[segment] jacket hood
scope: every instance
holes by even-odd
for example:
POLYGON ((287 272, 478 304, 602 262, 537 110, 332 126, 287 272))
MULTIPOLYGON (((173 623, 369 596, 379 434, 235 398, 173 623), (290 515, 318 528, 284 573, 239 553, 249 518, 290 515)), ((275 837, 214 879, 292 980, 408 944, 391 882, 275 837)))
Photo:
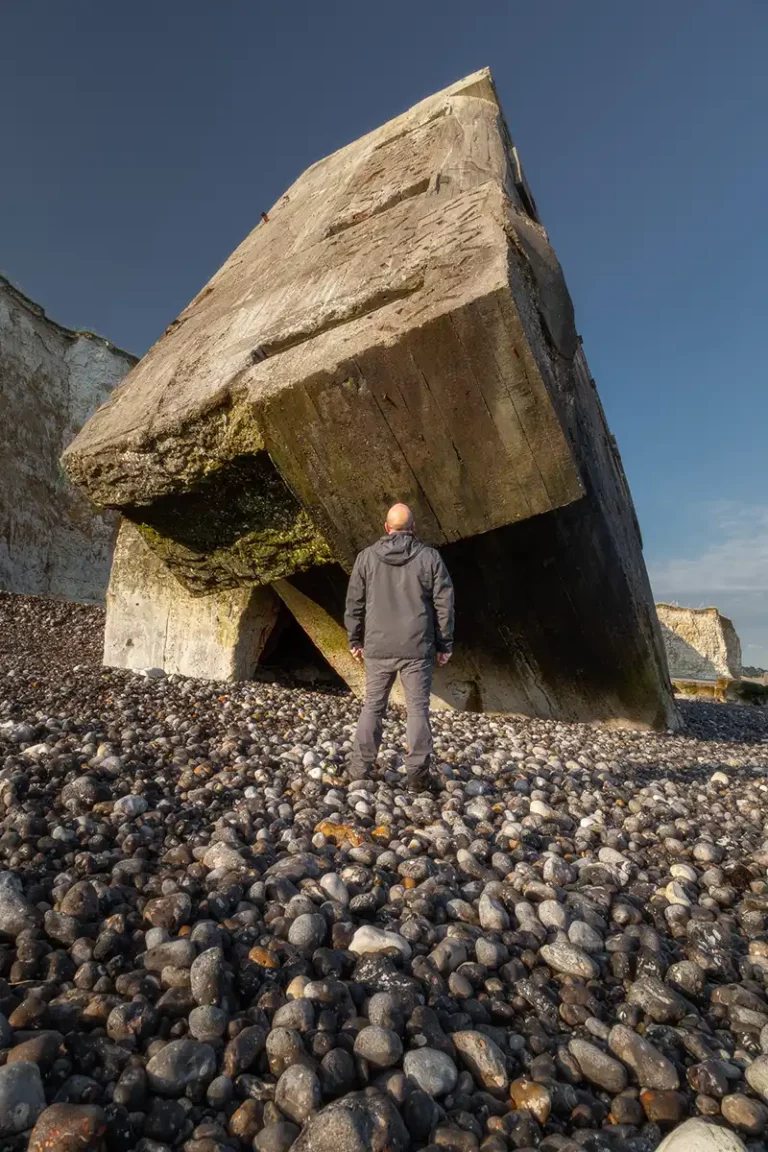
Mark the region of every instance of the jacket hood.
POLYGON ((394 532, 380 538, 372 548, 379 559, 392 566, 402 566, 407 564, 423 550, 424 544, 411 533, 401 532, 394 532))

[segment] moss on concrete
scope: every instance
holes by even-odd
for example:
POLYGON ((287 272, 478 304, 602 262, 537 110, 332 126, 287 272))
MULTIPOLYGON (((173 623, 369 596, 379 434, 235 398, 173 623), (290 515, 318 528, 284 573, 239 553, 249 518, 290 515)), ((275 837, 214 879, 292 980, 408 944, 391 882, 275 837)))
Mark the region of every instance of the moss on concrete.
POLYGON ((188 492, 160 498, 147 507, 126 508, 125 514, 136 524, 147 544, 190 591, 202 594, 248 584, 263 585, 318 564, 330 563, 335 559, 326 541, 275 469, 266 451, 240 457, 210 472, 188 492))

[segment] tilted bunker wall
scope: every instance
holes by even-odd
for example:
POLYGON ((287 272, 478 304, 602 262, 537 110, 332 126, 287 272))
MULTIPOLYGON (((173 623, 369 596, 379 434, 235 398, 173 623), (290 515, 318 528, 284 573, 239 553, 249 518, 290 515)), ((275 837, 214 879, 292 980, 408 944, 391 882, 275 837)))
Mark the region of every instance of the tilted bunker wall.
POLYGON ((69 474, 92 498, 133 520, 148 545, 193 595, 273 583, 286 603, 292 594, 314 640, 354 688, 359 677, 343 654, 340 614, 344 584, 356 552, 380 534, 384 510, 397 499, 413 506, 421 536, 442 548, 456 584, 458 623, 450 706, 659 727, 676 721, 670 683, 629 488, 582 351, 562 271, 539 218, 489 73, 482 70, 306 170, 83 430, 64 458, 69 474))

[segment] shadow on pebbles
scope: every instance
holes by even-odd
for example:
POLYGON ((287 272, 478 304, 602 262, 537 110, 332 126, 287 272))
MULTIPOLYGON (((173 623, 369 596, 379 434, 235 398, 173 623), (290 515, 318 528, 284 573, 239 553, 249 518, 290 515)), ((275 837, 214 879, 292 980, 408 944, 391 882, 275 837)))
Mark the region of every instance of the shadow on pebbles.
POLYGON ((0 596, 0 1147, 5 1151, 188 1152, 404 1152, 408 1149, 567 1152, 726 1152, 768 1149, 768 712, 731 705, 687 704, 683 732, 666 735, 606 732, 575 725, 452 713, 434 715, 436 762, 445 782, 440 796, 407 794, 402 768, 403 716, 392 711, 373 778, 350 784, 344 766, 359 707, 350 696, 249 683, 227 685, 103 670, 99 667, 102 614, 96 609, 0 596))

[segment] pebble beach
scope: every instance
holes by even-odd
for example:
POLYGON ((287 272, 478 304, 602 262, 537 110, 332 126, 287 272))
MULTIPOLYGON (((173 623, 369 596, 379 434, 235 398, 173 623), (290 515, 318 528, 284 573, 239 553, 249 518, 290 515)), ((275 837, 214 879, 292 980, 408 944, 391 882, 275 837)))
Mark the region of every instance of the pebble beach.
POLYGON ((440 795, 409 795, 403 766, 404 714, 390 709, 379 764, 369 780, 349 782, 345 764, 360 705, 347 692, 254 682, 219 684, 101 668, 102 609, 0 594, 0 1145, 3 1150, 141 1152, 381 1152, 423 1148, 475 1152, 653 1152, 674 1132, 674 1152, 742 1149, 768 1152, 768 708, 681 701, 682 729, 668 735, 615 731, 547 721, 445 712, 432 714, 440 795))

